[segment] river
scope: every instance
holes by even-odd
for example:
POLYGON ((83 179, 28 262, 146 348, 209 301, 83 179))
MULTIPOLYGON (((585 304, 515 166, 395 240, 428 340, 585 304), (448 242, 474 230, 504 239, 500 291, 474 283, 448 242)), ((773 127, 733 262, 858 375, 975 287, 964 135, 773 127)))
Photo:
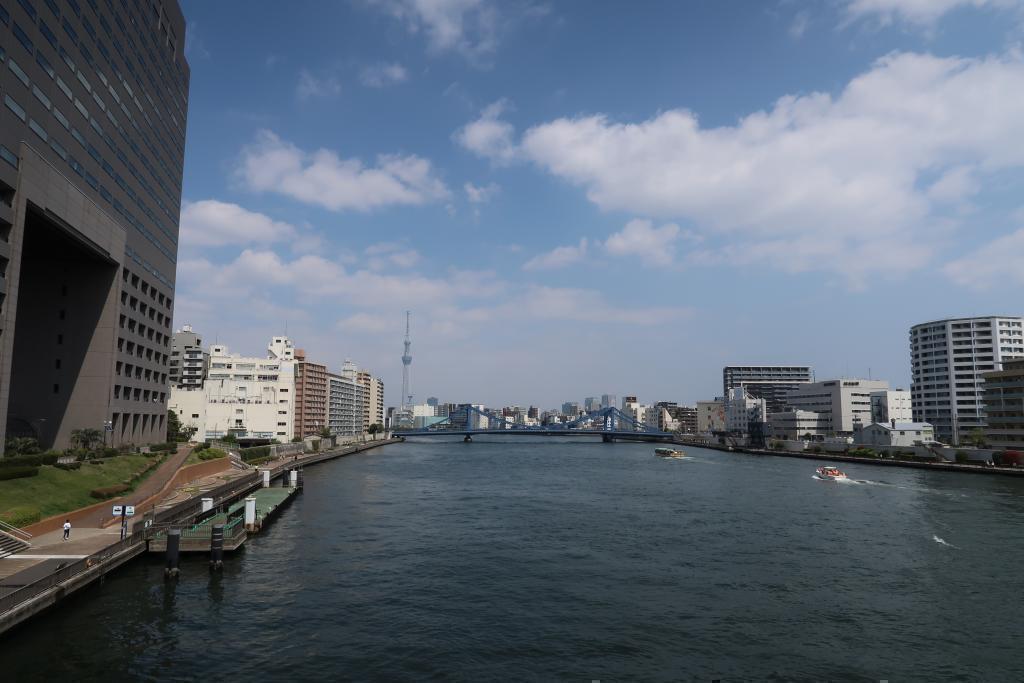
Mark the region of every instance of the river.
POLYGON ((725 453, 693 448, 685 461, 655 458, 652 444, 614 444, 535 438, 476 441, 424 441, 393 445, 306 469, 304 491, 264 532, 226 560, 222 575, 210 575, 205 556, 184 559, 179 582, 165 585, 160 557, 136 560, 51 612, 0 639, 3 680, 495 680, 988 680, 1024 680, 1020 640, 1024 623, 1019 572, 1024 563, 1024 480, 847 464, 848 484, 816 480, 813 461, 725 453))

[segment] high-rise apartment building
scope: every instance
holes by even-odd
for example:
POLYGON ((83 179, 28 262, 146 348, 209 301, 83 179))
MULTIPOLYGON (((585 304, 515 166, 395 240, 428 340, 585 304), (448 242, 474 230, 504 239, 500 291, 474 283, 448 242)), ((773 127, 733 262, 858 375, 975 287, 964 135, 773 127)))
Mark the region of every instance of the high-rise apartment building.
POLYGON ((165 439, 180 200, 190 72, 183 53, 186 24, 176 0, 98 1, 19 0, 0 4, 0 378, 0 434, 0 449, 8 436, 36 436, 45 448, 68 446, 73 429, 111 427, 113 444, 147 444, 165 439))
POLYGON ((295 436, 303 437, 319 435, 323 429, 328 427, 328 372, 326 366, 309 360, 304 349, 296 349, 295 354, 296 361, 295 370, 295 436))
POLYGON ((354 436, 364 433, 364 423, 366 419, 366 405, 368 401, 368 388, 359 381, 357 367, 350 361, 345 361, 340 374, 328 373, 328 408, 327 413, 328 427, 332 435, 345 436, 354 436))
POLYGON ((601 408, 616 407, 617 401, 617 396, 612 394, 603 394, 601 398, 601 408))
POLYGON ((730 397, 733 389, 743 387, 752 398, 761 398, 765 400, 768 413, 780 412, 786 409, 786 397, 790 390, 812 381, 812 369, 808 366, 725 366, 723 370, 723 396, 730 397))
POLYGON ((201 388, 207 374, 208 354, 202 349, 202 339, 188 324, 172 334, 171 352, 168 369, 169 382, 172 387, 185 388, 201 388))
POLYGON ((973 429, 985 429, 984 374, 1000 370, 1004 361, 1024 356, 1024 317, 987 316, 939 320, 915 325, 909 331, 912 369, 911 397, 914 422, 928 422, 934 426, 936 439, 958 445, 973 429))

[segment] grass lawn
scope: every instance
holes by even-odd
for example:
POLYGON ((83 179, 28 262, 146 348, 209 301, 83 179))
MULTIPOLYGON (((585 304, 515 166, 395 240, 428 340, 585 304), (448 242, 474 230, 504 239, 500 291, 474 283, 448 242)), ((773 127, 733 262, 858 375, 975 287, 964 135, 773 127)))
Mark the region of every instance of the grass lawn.
MULTIPOLYGON (((160 459, 160 456, 138 454, 119 456, 98 464, 83 463, 78 470, 69 471, 50 466, 41 466, 37 476, 25 478, 0 481, 0 517, 5 511, 15 507, 38 507, 43 518, 93 504, 99 500, 90 496, 90 491, 94 489, 128 482, 134 473, 144 470, 151 461, 160 459)), ((144 481, 144 476, 136 485, 144 481)))

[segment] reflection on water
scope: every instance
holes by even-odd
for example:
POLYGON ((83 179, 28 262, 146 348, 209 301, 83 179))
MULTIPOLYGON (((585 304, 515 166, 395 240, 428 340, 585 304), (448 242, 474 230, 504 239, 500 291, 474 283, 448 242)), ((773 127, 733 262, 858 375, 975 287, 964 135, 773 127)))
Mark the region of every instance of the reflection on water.
POLYGON ((500 443, 406 443, 308 469, 305 490, 266 531, 226 559, 222 573, 210 573, 206 556, 185 557, 178 583, 164 583, 161 558, 138 560, 0 643, 5 680, 193 680, 203 678, 278 680, 333 678, 390 680, 428 678, 621 680, 682 678, 848 680, 1024 679, 1018 648, 1019 601, 1006 573, 1024 562, 1023 481, 844 464, 851 483, 815 481, 813 464, 797 459, 742 456, 687 447, 688 460, 656 459, 651 445, 509 440, 500 443))

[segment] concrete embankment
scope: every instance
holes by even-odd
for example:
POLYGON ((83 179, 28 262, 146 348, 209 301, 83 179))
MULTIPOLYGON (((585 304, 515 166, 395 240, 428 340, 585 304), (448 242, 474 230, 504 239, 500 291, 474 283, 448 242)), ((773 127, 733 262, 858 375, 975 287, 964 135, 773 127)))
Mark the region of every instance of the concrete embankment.
POLYGON ((849 462, 884 467, 899 467, 951 472, 958 472, 1019 477, 1024 476, 1024 469, 1020 468, 992 467, 962 463, 913 461, 896 459, 856 456, 840 453, 822 453, 783 451, 726 446, 714 444, 702 444, 698 447, 738 454, 806 459, 833 462, 849 462))

